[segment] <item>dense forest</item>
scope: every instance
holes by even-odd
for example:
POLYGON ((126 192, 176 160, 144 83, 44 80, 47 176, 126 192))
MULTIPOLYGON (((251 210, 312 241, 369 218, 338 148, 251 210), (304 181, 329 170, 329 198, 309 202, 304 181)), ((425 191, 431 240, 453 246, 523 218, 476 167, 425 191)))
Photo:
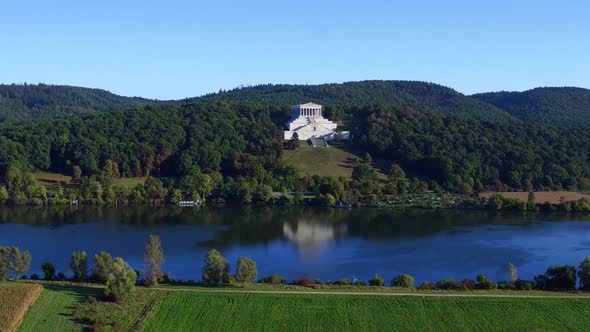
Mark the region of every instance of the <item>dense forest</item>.
POLYGON ((328 108, 337 109, 350 105, 387 104, 397 107, 403 107, 435 112, 441 114, 475 118, 488 121, 501 122, 518 122, 519 120, 492 105, 464 95, 452 89, 433 83, 410 81, 362 81, 337 84, 305 85, 261 85, 224 91, 192 99, 193 100, 253 101, 271 105, 280 105, 287 106, 311 101, 322 104, 328 108))
POLYGON ((142 105, 158 103, 157 101, 134 97, 124 97, 116 95, 104 90, 67 86, 47 85, 43 84, 33 85, 24 84, 20 85, 14 84, 10 85, 0 85, 0 126, 27 123, 34 119, 43 119, 62 118, 74 115, 94 114, 104 112, 127 109, 142 105))
POLYGON ((561 88, 538 88, 522 92, 508 92, 486 93, 478 94, 471 96, 480 100, 494 105, 527 123, 565 127, 580 128, 586 128, 590 127, 590 90, 586 89, 569 87, 561 88))
MULTIPOLYGON (((510 120, 484 120, 461 113, 450 114, 441 108, 455 92, 437 85, 412 82, 397 87, 412 86, 414 98, 375 102, 385 90, 358 87, 379 85, 379 81, 347 84, 341 92, 336 85, 314 86, 314 89, 334 89, 330 97, 318 96, 316 100, 326 103, 324 115, 339 122, 353 133, 352 141, 345 144, 361 152, 353 164, 352 179, 299 175, 297 169, 285 165, 282 159, 283 149, 296 147, 282 140, 282 126, 289 117, 289 105, 310 98, 308 86, 265 86, 220 93, 181 103, 146 105, 124 110, 54 119, 40 118, 26 125, 6 126, 0 129, 0 202, 61 202, 76 198, 96 202, 135 202, 153 199, 176 201, 188 198, 243 202, 247 203, 283 199, 285 204, 302 197, 277 196, 272 192, 318 192, 321 204, 332 204, 336 201, 351 201, 352 197, 369 197, 430 191, 468 194, 488 190, 590 190, 590 133, 583 129, 536 125, 510 120), (29 173, 39 170, 72 175, 71 182, 49 192, 35 181, 29 173), (136 186, 113 185, 113 180, 128 177, 148 178, 144 183, 136 186), (378 176, 376 164, 383 175, 378 176), (267 91, 260 94, 251 91, 267 91)), ((404 95, 398 91, 387 97, 404 95)))

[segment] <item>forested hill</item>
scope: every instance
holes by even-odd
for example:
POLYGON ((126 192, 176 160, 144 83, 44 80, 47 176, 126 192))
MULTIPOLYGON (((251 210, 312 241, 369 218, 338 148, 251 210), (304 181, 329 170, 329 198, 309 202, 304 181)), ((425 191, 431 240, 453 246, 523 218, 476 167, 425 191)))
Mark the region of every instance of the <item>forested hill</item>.
POLYGON ((247 101, 255 101, 270 105, 286 107, 292 105, 311 101, 325 105, 329 110, 331 106, 339 108, 355 105, 388 104, 395 107, 410 108, 418 110, 468 117, 494 122, 521 122, 517 119, 492 105, 462 94, 450 88, 432 83, 413 81, 362 81, 337 84, 303 85, 261 85, 234 89, 191 99, 192 100, 217 100, 242 102, 247 101))
POLYGON ((39 118, 47 119, 60 118, 76 115, 92 114, 132 108, 143 105, 159 103, 158 101, 135 97, 125 97, 113 94, 104 90, 70 86, 48 85, 43 84, 35 85, 24 84, 20 85, 0 85, 0 126, 5 126, 13 124, 23 124, 39 118))
POLYGON ((581 88, 569 87, 552 87, 550 88, 538 88, 522 92, 507 92, 485 93, 473 95, 472 97, 494 105, 520 119, 528 123, 566 127, 590 127, 590 90, 581 88))

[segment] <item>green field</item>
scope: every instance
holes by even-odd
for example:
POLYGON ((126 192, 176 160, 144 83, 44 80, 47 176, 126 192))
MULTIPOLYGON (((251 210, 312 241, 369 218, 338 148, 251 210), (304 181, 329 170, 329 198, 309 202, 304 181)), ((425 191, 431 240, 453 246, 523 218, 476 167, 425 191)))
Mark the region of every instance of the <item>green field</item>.
MULTIPOLYGON (((462 331, 494 331, 498 330, 522 331, 586 330, 590 323, 590 298, 511 298, 489 297, 428 297, 432 293, 443 295, 517 295, 509 292, 495 291, 458 293, 433 291, 422 296, 383 296, 341 293, 337 294, 294 294, 218 292, 196 287, 190 288, 170 287, 154 290, 138 288, 131 300, 124 304, 86 300, 90 296, 100 297, 101 289, 47 283, 41 295, 27 315, 19 331, 84 331, 95 325, 102 331, 273 331, 277 330, 372 331, 389 330, 412 331, 434 331, 439 330, 462 331)), ((540 292, 521 292, 521 296, 540 295, 547 296, 576 294, 540 292)), ((288 290, 279 288, 274 291, 311 291, 307 289, 288 290)), ((374 293, 381 293, 380 288, 375 288, 374 293)))
POLYGON ((55 285, 44 285, 45 288, 35 303, 26 316, 21 325, 19 331, 29 331, 33 332, 40 331, 83 331, 83 326, 72 315, 73 310, 78 304, 89 296, 96 296, 100 291, 96 289, 72 286, 68 287, 55 285))
POLYGON ((523 331, 586 330, 590 323, 590 301, 569 299, 463 298, 389 297, 351 295, 305 295, 202 293, 176 292, 167 295, 162 304, 145 326, 145 331, 300 331, 304 330, 329 331, 381 331, 388 330, 411 331, 473 331, 477 330, 490 331, 504 330, 523 331))

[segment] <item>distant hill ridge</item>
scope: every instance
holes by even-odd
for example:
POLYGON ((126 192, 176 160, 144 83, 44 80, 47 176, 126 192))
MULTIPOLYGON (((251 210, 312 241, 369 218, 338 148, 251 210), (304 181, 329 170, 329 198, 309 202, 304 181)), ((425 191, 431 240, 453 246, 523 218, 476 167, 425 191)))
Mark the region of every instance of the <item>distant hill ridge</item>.
POLYGON ((478 119, 489 122, 524 122, 534 124, 567 127, 590 127, 590 89, 567 87, 538 88, 522 92, 497 92, 483 93, 467 96, 448 87, 433 83, 414 81, 389 81, 373 80, 365 81, 311 85, 270 84, 245 87, 174 101, 163 101, 134 97, 126 97, 117 95, 105 90, 71 86, 38 84, 34 85, 0 85, 0 126, 8 126, 14 124, 25 124, 37 119, 50 119, 101 113, 128 109, 144 105, 156 104, 209 101, 258 102, 282 109, 291 105, 310 101, 333 107, 341 107, 353 105, 388 104, 398 107, 478 119))
POLYGON ((291 105, 309 101, 333 106, 352 105, 362 105, 382 103, 451 115, 472 117, 482 120, 497 122, 508 121, 514 122, 519 120, 492 105, 462 94, 450 88, 438 84, 418 81, 361 81, 357 82, 335 83, 313 85, 307 85, 269 84, 238 88, 231 90, 189 99, 193 101, 206 100, 253 101, 276 105, 291 105))
POLYGON ((24 84, 13 84, 11 85, 0 85, 0 124, 6 125, 27 123, 35 119, 42 118, 46 119, 55 118, 62 118, 77 115, 93 114, 133 108, 142 105, 162 103, 159 101, 136 97, 125 97, 117 95, 105 90, 62 85, 54 85, 38 84, 34 85, 24 84))
POLYGON ((484 93, 472 95, 472 97, 493 105, 528 123, 566 127, 590 127, 590 90, 588 89, 573 87, 542 87, 520 92, 510 92, 504 91, 498 92, 484 93))

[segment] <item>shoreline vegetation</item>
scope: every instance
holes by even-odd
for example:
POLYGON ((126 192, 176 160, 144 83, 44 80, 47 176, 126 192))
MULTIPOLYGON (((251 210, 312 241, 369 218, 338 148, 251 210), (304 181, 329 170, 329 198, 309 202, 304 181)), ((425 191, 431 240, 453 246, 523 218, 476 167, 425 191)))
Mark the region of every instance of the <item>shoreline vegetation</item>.
MULTIPOLYGON (((337 180, 334 193, 319 191, 293 192, 275 192, 268 186, 259 191, 245 193, 245 198, 228 200, 220 197, 220 193, 210 186, 201 194, 195 191, 188 197, 199 205, 224 205, 319 206, 339 208, 366 207, 376 207, 402 209, 410 208, 429 209, 466 209, 559 212, 590 212, 590 194, 584 192, 562 191, 525 191, 456 193, 423 189, 394 194, 364 194, 357 190, 343 191, 348 180, 341 177, 337 180)), ((56 206, 81 205, 114 206, 147 205, 154 206, 181 205, 187 196, 182 194, 187 190, 177 189, 157 178, 109 178, 93 176, 81 178, 75 181, 74 177, 44 172, 30 173, 21 173, 17 170, 13 170, 14 181, 21 181, 28 193, 10 193, 5 186, 0 185, 0 206, 56 206)), ((320 189, 325 187, 334 178, 314 176, 310 178, 319 182, 320 189)), ((203 186, 203 182, 211 181, 204 174, 196 175, 195 186, 203 186)))

